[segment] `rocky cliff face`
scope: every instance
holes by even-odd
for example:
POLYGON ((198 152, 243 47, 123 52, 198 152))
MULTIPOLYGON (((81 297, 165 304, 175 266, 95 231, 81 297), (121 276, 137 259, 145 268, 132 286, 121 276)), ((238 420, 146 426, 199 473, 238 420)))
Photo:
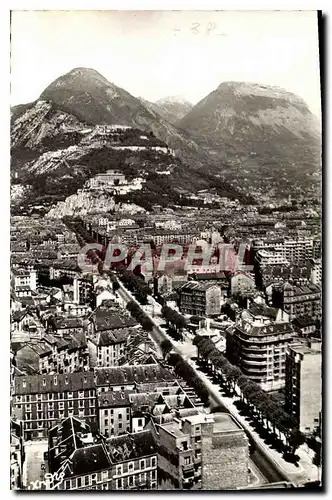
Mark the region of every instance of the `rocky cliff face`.
POLYGON ((177 97, 167 97, 160 99, 153 103, 141 99, 144 104, 158 114, 163 118, 175 126, 177 126, 178 122, 185 116, 189 113, 193 106, 190 102, 185 99, 177 97))
POLYGON ((114 197, 107 193, 99 192, 93 192, 85 190, 78 190, 77 193, 68 197, 63 201, 58 202, 55 206, 51 208, 47 214, 47 218, 61 218, 68 216, 77 217, 95 213, 107 213, 111 211, 120 211, 118 210, 130 211, 131 213, 144 212, 144 209, 134 204, 125 204, 117 203, 114 199, 114 197))
POLYGON ((280 88, 261 85, 236 82, 225 82, 202 100, 180 121, 179 126, 191 135, 197 143, 223 161, 226 168, 235 176, 241 175, 240 169, 246 170, 249 181, 250 175, 260 181, 265 176, 274 177, 276 183, 284 180, 287 184, 295 180, 301 182, 307 175, 311 176, 320 167, 320 128, 318 120, 309 110, 304 101, 297 96, 280 88))

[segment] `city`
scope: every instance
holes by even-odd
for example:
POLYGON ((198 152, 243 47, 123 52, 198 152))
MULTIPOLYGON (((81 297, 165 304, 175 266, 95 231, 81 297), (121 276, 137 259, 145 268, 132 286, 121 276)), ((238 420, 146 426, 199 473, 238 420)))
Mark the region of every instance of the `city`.
POLYGON ((92 69, 78 67, 51 83, 35 102, 11 107, 10 327, 10 488, 16 490, 84 491, 89 490, 238 490, 322 489, 322 330, 322 223, 319 131, 315 134, 316 118, 300 97, 278 87, 230 81, 225 82, 195 106, 176 99, 148 101, 130 94, 92 69), (234 117, 232 137, 222 131, 223 147, 214 136, 215 109, 220 111, 220 123, 234 117))

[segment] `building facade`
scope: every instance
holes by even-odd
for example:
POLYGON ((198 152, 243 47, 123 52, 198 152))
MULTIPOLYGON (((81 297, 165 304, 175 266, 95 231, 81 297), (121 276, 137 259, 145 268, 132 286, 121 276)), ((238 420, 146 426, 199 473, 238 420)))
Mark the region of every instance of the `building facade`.
POLYGON ((289 343, 293 340, 296 335, 296 331, 293 325, 287 322, 266 324, 262 321, 249 322, 242 319, 235 326, 234 330, 227 331, 226 346, 226 354, 229 360, 234 364, 238 365, 244 374, 260 385, 262 389, 267 391, 280 389, 285 386, 286 357, 286 351, 289 343))
POLYGON ((182 313, 200 316, 208 316, 219 315, 223 301, 221 288, 213 283, 205 282, 190 281, 181 287, 179 292, 180 296, 180 304, 179 308, 182 313))
POLYGON ((311 433, 317 429, 321 423, 322 397, 322 365, 321 341, 316 339, 310 339, 289 345, 286 358, 286 374, 285 393, 286 397, 285 406, 286 411, 296 419, 300 431, 306 434, 311 433))
POLYGON ((217 413, 212 415, 198 414, 185 417, 162 424, 151 422, 147 425, 154 434, 158 447, 158 465, 159 487, 164 490, 176 489, 191 490, 224 490, 248 485, 249 443, 244 431, 233 419, 229 414, 217 413))
POLYGON ((96 392, 93 372, 87 372, 85 373, 79 372, 78 373, 53 375, 47 374, 41 375, 19 376, 15 376, 14 381, 12 416, 15 419, 22 422, 23 427, 24 439, 27 440, 43 438, 47 435, 47 431, 63 419, 69 416, 76 416, 91 424, 96 422, 96 392))

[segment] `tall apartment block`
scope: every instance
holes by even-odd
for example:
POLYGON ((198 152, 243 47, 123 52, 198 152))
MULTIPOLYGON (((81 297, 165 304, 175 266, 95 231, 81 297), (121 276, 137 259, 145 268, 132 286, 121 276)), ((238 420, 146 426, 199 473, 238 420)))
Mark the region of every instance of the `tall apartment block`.
POLYGON ((289 345, 286 359, 285 408, 287 412, 295 417, 300 431, 307 434, 313 432, 320 424, 322 404, 322 394, 321 341, 316 339, 310 339, 289 345))
POLYGON ((247 486, 249 478, 248 472, 249 450, 249 444, 248 439, 244 431, 229 414, 223 413, 199 414, 185 417, 161 424, 152 421, 148 424, 154 434, 158 449, 158 467, 159 489, 167 489, 210 490, 233 489, 247 486))
POLYGON ((244 374, 260 385, 262 389, 267 391, 281 389, 285 384, 285 372, 286 350, 289 343, 293 340, 296 335, 296 331, 293 325, 287 322, 266 324, 259 320, 252 322, 246 321, 242 319, 236 325, 233 331, 228 331, 226 341, 226 355, 231 362, 239 366, 244 374))

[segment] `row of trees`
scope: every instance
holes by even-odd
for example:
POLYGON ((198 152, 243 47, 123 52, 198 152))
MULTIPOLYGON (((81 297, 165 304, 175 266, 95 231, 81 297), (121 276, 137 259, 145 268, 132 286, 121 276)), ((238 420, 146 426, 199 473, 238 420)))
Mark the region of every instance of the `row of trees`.
POLYGON ((142 326, 144 330, 148 331, 152 331, 154 327, 153 323, 149 317, 134 301, 129 301, 131 302, 128 302, 126 307, 127 309, 130 313, 142 326))
POLYGON ((271 395, 264 392, 258 384, 243 374, 239 367, 232 365, 220 351, 216 349, 213 342, 208 338, 197 335, 193 342, 198 348, 199 355, 205 364, 218 378, 227 392, 232 395, 236 393, 236 388, 240 389, 241 399, 251 417, 260 424, 265 430, 273 433, 273 435, 282 440, 282 435, 285 436, 288 449, 292 455, 296 450, 304 441, 304 436, 297 428, 296 422, 292 416, 285 412, 276 398, 271 395))
POLYGON ((124 267, 117 269, 121 276, 121 279, 128 289, 133 293, 134 293, 138 301, 142 304, 147 304, 147 296, 153 294, 147 283, 141 277, 136 275, 133 271, 128 270, 124 267))
POLYGON ((183 330, 187 326, 187 322, 184 316, 177 312, 177 311, 166 305, 164 305, 161 310, 162 315, 165 319, 170 335, 173 331, 173 337, 177 340, 182 340, 183 338, 182 334, 183 330))
POLYGON ((197 375, 195 371, 188 362, 183 359, 178 353, 172 352, 169 355, 167 360, 170 365, 173 366, 176 373, 178 375, 186 381, 188 385, 192 386, 197 394, 205 405, 208 405, 209 401, 209 393, 205 385, 202 381, 197 375))

